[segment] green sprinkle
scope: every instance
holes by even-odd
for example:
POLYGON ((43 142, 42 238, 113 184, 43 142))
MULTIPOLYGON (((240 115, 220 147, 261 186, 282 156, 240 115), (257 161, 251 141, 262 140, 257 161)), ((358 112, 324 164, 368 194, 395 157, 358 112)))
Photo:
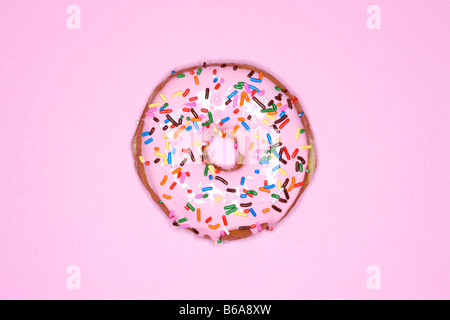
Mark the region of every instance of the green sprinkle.
POLYGON ((161 200, 159 200, 159 204, 163 204, 163 201, 161 200))
POLYGON ((277 86, 275 86, 275 88, 277 91, 281 91, 281 88, 277 86))
POLYGON ((206 165, 205 168, 204 172, 204 176, 207 176, 208 174, 208 166, 210 165, 206 165))
POLYGON ((228 215, 238 210, 236 207, 231 209, 228 211, 224 213, 227 215, 228 215))
POLYGON ((305 170, 308 174, 310 172, 308 168, 305 170))
POLYGON ((235 90, 236 89, 238 89, 242 90, 244 88, 242 86, 238 85, 234 85, 235 90))
POLYGON ((271 194, 271 196, 277 199, 281 198, 280 197, 279 195, 275 194, 271 194))
POLYGON ((277 107, 273 102, 272 106, 275 112, 277 109, 277 107))
POLYGON ((262 114, 263 113, 266 113, 278 110, 276 109, 261 109, 262 114))
POLYGON ((190 121, 190 117, 186 117, 186 120, 189 121, 190 121))
POLYGON ((257 192, 253 190, 248 190, 250 191, 246 192, 254 195, 256 196, 259 194, 257 192))
POLYGON ((185 218, 180 219, 179 218, 178 223, 181 223, 187 221, 188 219, 186 216, 185 218))
POLYGON ((298 164, 299 168, 299 171, 302 172, 303 172, 303 164, 299 162, 299 166, 298 164))
POLYGON ((184 74, 180 74, 176 76, 178 77, 176 78, 182 78, 186 76, 184 74))
POLYGON ((202 198, 207 198, 208 196, 208 194, 204 194, 203 196, 202 194, 202 198))
POLYGON ((243 82, 238 82, 239 87, 240 86, 244 86, 245 83, 243 82))
POLYGON ((187 206, 193 211, 195 211, 195 208, 189 203, 187 203, 187 206))
POLYGON ((167 107, 169 104, 166 102, 162 107, 163 109, 167 107))
POLYGON ((217 241, 217 243, 221 243, 221 239, 220 237, 217 241))
POLYGON ((234 203, 233 205, 229 205, 224 207, 224 209, 228 210, 229 209, 235 208, 236 206, 234 203))
POLYGON ((197 72, 197 75, 200 75, 202 71, 202 68, 199 68, 197 72))
POLYGON ((301 129, 300 132, 300 133, 304 133, 305 131, 305 129, 301 129))

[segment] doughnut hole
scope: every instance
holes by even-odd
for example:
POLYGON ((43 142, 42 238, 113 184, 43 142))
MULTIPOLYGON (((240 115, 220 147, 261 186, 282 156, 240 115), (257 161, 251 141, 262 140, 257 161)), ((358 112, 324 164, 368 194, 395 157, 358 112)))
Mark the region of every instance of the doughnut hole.
POLYGON ((203 141, 204 143, 202 149, 203 154, 202 157, 204 163, 210 165, 214 166, 214 168, 224 171, 233 171, 241 168, 244 162, 244 157, 238 150, 239 140, 234 137, 231 129, 221 131, 216 129, 214 130, 210 130, 203 135, 203 141))

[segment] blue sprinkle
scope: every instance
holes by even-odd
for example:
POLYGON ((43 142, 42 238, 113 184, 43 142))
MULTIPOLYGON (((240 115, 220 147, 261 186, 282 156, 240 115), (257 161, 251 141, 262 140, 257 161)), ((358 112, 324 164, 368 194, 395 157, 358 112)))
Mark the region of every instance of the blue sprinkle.
POLYGON ((245 181, 245 177, 241 177, 240 184, 243 185, 244 185, 245 181))
POLYGON ((230 117, 227 117, 223 119, 221 121, 222 124, 230 120, 230 117))
POLYGON ((256 217, 256 214, 254 210, 252 209, 254 208, 251 208, 249 209, 253 216, 256 217))
POLYGON ((273 168, 272 169, 273 173, 274 172, 280 168, 282 166, 278 165, 273 168))
POLYGON ((285 111, 282 111, 279 116, 280 118, 284 116, 285 115, 285 111))
POLYGON ((199 125, 198 127, 197 121, 192 122, 194 123, 194 126, 197 131, 199 130, 199 125))
POLYGON ((304 115, 304 114, 303 110, 298 116, 300 117, 304 115))
POLYGON ((250 78, 250 81, 258 83, 261 83, 263 81, 261 79, 255 78, 250 78))
POLYGON ((192 126, 187 126, 189 127, 185 127, 187 128, 184 130, 189 131, 192 129, 192 126))
POLYGON ((175 70, 171 70, 173 71, 170 73, 174 74, 175 72, 175 70))
POLYGON ((176 149, 174 147, 172 150, 172 154, 175 155, 176 151, 176 149))
POLYGON ((242 194, 241 193, 240 198, 247 198, 247 194, 242 194))
POLYGON ((243 120, 241 123, 248 132, 250 132, 250 128, 243 120))
POLYGON ((168 124, 167 123, 171 121, 169 119, 165 119, 167 120, 164 120, 164 123, 168 124))
POLYGON ((202 188, 202 192, 204 192, 209 191, 213 189, 213 187, 209 186, 211 187, 208 187, 202 188))
POLYGON ((151 138, 149 139, 144 142, 146 145, 152 142, 153 140, 153 138, 151 138))
POLYGON ((275 184, 271 184, 273 185, 264 185, 264 188, 267 189, 271 189, 275 187, 275 184))
POLYGON ((270 145, 272 145, 272 139, 269 133, 267 133, 267 138, 270 145))
POLYGON ((257 88, 251 85, 248 85, 249 88, 253 90, 257 90, 257 92, 261 91, 257 88))
POLYGON ((268 164, 271 162, 268 160, 260 160, 260 162, 258 162, 262 165, 263 164, 268 164))
POLYGON ((171 155, 173 154, 169 153, 168 154, 167 160, 168 164, 171 164, 172 163, 172 159, 171 155))
POLYGON ((280 156, 276 150, 273 150, 272 152, 279 160, 280 158, 280 156))
POLYGON ((218 79, 217 76, 213 81, 215 84, 218 80, 218 79))
POLYGON ((212 177, 214 176, 210 175, 208 176, 209 180, 212 180, 214 178, 212 177))
POLYGON ((228 95, 227 99, 230 99, 237 94, 238 91, 236 90, 233 92, 229 95, 228 95))
POLYGON ((147 132, 143 132, 142 135, 142 137, 150 135, 149 134, 148 130, 147 132))
POLYGON ((255 173, 258 174, 261 172, 259 170, 255 170, 255 173))

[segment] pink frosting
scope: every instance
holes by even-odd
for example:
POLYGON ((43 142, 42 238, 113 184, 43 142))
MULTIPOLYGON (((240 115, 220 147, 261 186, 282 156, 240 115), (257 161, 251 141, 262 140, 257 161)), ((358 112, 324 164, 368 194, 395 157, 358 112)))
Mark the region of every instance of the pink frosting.
POLYGON ((233 230, 249 227, 253 233, 261 232, 263 223, 272 228, 285 214, 299 194, 308 163, 308 140, 297 110, 289 106, 286 95, 269 79, 256 72, 249 78, 249 70, 241 68, 209 66, 184 73, 184 77, 173 77, 155 96, 144 119, 141 150, 147 179, 150 186, 170 211, 170 220, 182 228, 192 228, 201 237, 208 235, 214 242, 233 230), (268 105, 272 99, 277 108, 272 114, 262 111, 261 103, 268 109, 276 109, 268 105), (213 165, 206 166, 202 159, 203 154, 213 165), (279 133, 273 128, 274 123, 278 129, 279 133), (235 162, 243 162, 240 167, 235 162), (167 114, 177 125, 168 119, 167 114), (271 150, 270 146, 279 144, 271 150), (281 151, 281 160, 277 159, 281 151), (226 190, 235 189, 234 193, 226 190))

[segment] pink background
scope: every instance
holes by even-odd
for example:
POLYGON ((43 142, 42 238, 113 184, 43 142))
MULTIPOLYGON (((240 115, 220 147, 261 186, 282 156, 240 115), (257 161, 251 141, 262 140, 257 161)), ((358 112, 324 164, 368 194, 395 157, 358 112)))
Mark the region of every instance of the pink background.
POLYGON ((449 138, 450 134, 449 53, 450 1, 146 1, 73 1, 0 1, 1 66, 0 169, 0 298, 7 299, 122 299, 413 299, 450 298, 449 210, 450 166, 449 138), (165 216, 158 211, 134 171, 130 142, 146 100, 155 86, 173 70, 195 63, 223 61, 252 62, 276 75, 300 97, 315 134, 319 158, 319 170, 295 210, 271 232, 262 233, 250 239, 216 245, 173 227, 165 216), (373 3, 381 7, 381 30, 368 30, 366 8, 373 3), (73 3, 81 8, 81 30, 68 30, 66 8, 73 3), (69 290, 66 286, 68 265, 81 267, 81 290, 69 290), (369 290, 366 284, 370 264, 381 268, 381 290, 369 290))

